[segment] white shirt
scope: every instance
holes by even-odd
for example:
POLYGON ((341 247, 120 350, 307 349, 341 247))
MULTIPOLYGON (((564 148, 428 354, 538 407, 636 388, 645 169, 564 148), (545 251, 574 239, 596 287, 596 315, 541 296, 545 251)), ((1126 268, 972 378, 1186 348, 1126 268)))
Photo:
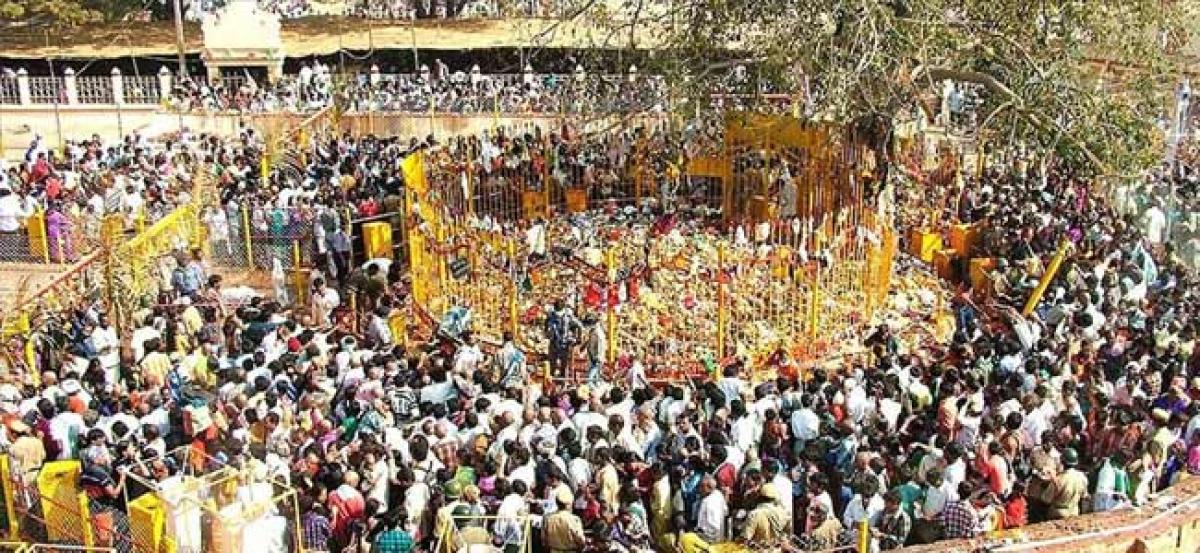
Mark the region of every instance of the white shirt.
POLYGON ((97 352, 103 352, 107 347, 108 353, 100 353, 99 358, 102 366, 106 368, 114 367, 118 365, 120 356, 119 344, 115 328, 111 326, 104 328, 97 326, 91 334, 92 345, 97 352))
POLYGON ((820 418, 809 408, 803 408, 793 413, 791 419, 791 428, 792 432, 796 438, 807 442, 816 439, 819 433, 820 418))
POLYGON ((1153 244, 1159 244, 1163 242, 1165 236, 1166 222, 1166 217, 1164 212, 1156 206, 1152 206, 1143 213, 1143 229, 1147 240, 1153 244))
POLYGON ((726 528, 725 524, 728 514, 728 509, 724 494, 720 491, 715 489, 702 499, 697 510, 697 532, 704 539, 710 543, 724 542, 726 535, 726 528))
POLYGON ((25 218, 29 217, 35 212, 29 200, 24 202, 15 194, 10 194, 0 198, 0 232, 16 232, 20 229, 25 218))

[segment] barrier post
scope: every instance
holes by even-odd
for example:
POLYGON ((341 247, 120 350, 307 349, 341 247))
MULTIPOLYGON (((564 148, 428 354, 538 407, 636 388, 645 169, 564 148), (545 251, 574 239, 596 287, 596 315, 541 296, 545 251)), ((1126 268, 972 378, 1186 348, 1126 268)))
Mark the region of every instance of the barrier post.
POLYGON ((717 276, 715 280, 717 288, 717 332, 716 349, 718 362, 725 357, 725 346, 726 328, 728 324, 728 310, 726 292, 726 285, 723 283, 726 252, 724 243, 722 241, 718 247, 718 264, 716 268, 717 276))
POLYGON ((1034 310, 1055 276, 1066 256, 1070 242, 1065 239, 1060 245, 1054 257, 1041 278, 1039 283, 1030 296, 1022 311, 1022 315, 1029 316, 1034 310))
POLYGON ((249 270, 254 270, 255 268, 250 230, 251 229, 249 211, 249 206, 245 206, 240 210, 242 217, 242 230, 248 267, 249 270))
MULTIPOLYGON (((606 355, 608 362, 615 363, 617 355, 617 318, 615 302, 610 301, 612 296, 610 288, 606 293, 607 312, 606 331, 607 336, 606 355)), ((616 275, 615 248, 609 247, 606 252, 605 257, 609 287, 613 286, 617 286, 616 279, 616 275)))
POLYGON ((857 546, 856 548, 858 553, 870 553, 870 535, 868 519, 864 519, 859 522, 857 530, 857 546))
POLYGON ((8 454, 2 454, 0 457, 0 475, 3 479, 3 495, 5 511, 8 524, 8 539, 14 541, 18 541, 20 533, 19 521, 16 515, 15 506, 15 480, 12 476, 10 462, 10 458, 8 454))
POLYGON ((91 519, 91 515, 88 503, 88 495, 84 492, 79 492, 78 496, 79 506, 80 520, 82 527, 82 534, 84 546, 88 548, 95 548, 95 538, 93 530, 93 525, 91 519))
POLYGON ((349 301, 349 305, 351 313, 351 329, 356 335, 358 332, 358 316, 357 291, 351 291, 349 301))
POLYGON ((48 240, 47 218, 46 213, 39 208, 34 214, 29 217, 26 221, 30 251, 33 256, 41 257, 44 263, 50 264, 50 252, 48 240))
POLYGON ((293 239, 292 246, 292 256, 294 276, 295 295, 296 301, 293 303, 304 304, 303 277, 301 273, 301 253, 299 239, 293 239))

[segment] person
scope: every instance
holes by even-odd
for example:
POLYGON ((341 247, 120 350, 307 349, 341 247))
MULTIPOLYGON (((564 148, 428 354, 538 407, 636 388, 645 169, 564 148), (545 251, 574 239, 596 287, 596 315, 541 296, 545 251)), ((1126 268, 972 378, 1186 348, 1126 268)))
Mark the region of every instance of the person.
POLYGON ((388 511, 382 518, 380 523, 382 530, 377 533, 371 543, 371 553, 408 553, 413 550, 414 541, 412 536, 403 525, 408 516, 401 510, 388 511))
POLYGON ((977 506, 985 501, 976 493, 969 483, 963 482, 959 487, 959 498, 949 502, 939 516, 942 539, 957 539, 972 538, 979 534, 980 518, 977 506))
POLYGON ((718 488, 715 479, 710 476, 705 476, 701 481, 699 489, 701 499, 697 507, 696 522, 696 535, 710 545, 726 540, 726 520, 729 513, 724 494, 718 488))
POLYGON ((1079 461, 1078 453, 1072 448, 1066 448, 1063 453, 1062 461, 1067 470, 1057 476, 1053 482, 1047 489, 1044 499, 1048 505, 1047 516, 1049 520, 1056 520, 1079 515, 1082 500, 1087 493, 1089 488, 1087 475, 1077 469, 1079 461))
POLYGON ((556 510, 545 518, 542 529, 542 540, 547 549, 552 553, 574 553, 583 551, 587 541, 581 519, 570 510, 575 500, 568 490, 559 490, 554 497, 556 510))
POLYGON ((898 490, 892 490, 884 495, 884 509, 878 524, 871 528, 871 535, 878 540, 880 549, 888 550, 903 547, 908 539, 908 535, 912 528, 912 521, 907 512, 901 508, 901 499, 898 490))
POLYGON ((779 504, 780 498, 774 486, 766 485, 759 488, 756 501, 748 516, 738 541, 750 547, 777 547, 783 543, 787 534, 787 514, 779 504))
POLYGON ((591 386, 597 386, 601 380, 601 374, 608 352, 607 339, 604 327, 594 314, 589 314, 582 320, 587 333, 586 342, 586 350, 588 361, 587 383, 591 386))
POLYGON ((571 311, 562 300, 554 300, 553 309, 546 319, 546 332, 549 342, 549 351, 548 355, 551 368, 556 376, 565 376, 572 363, 573 349, 578 340, 581 329, 580 324, 571 311))

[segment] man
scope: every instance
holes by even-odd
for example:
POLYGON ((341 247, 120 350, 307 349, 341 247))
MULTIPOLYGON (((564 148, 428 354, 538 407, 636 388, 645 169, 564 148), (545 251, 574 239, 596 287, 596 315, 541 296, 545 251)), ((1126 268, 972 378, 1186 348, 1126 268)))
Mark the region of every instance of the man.
POLYGON ((525 367, 525 354, 515 345, 511 331, 505 330, 503 334, 503 345, 494 358, 495 370, 502 389, 525 387, 526 372, 525 367))
POLYGON ((604 327, 595 315, 590 314, 585 317, 584 323, 588 330, 586 345, 588 364, 587 383, 591 386, 595 386, 601 381, 601 373, 607 353, 607 338, 604 327))
POLYGON ((565 376, 565 371, 570 367, 573 347, 578 340, 578 334, 580 330, 580 324, 563 301, 559 299, 554 302, 553 310, 546 319, 546 332, 549 342, 549 360, 552 372, 558 376, 565 376))
POLYGON ((724 494, 718 488, 715 479, 711 476, 706 475, 701 482, 699 490, 702 498, 697 508, 696 521, 696 534, 708 544, 718 543, 726 539, 726 529, 725 525, 728 514, 728 508, 724 494))
POLYGON ((979 528, 979 517, 976 503, 982 500, 977 496, 973 496, 974 490, 968 482, 960 485, 958 490, 960 498, 949 502, 938 516, 942 527, 942 539, 963 539, 975 537, 978 533, 979 528))
POLYGON ((359 475, 353 471, 348 471, 343 477, 343 483, 330 494, 328 500, 331 515, 332 531, 331 539, 336 543, 346 545, 352 537, 352 522, 361 518, 365 510, 365 500, 359 489, 359 475))
POLYGON ((571 493, 565 489, 561 488, 555 494, 556 511, 545 518, 542 533, 543 543, 551 553, 571 553, 583 551, 586 541, 581 519, 570 510, 575 500, 571 493))
POLYGON ((99 356, 100 363, 105 375, 106 383, 116 383, 119 378, 120 345, 115 328, 111 326, 106 314, 99 314, 98 322, 90 337, 92 342, 92 346, 99 356))
POLYGON ((0 187, 0 247, 4 247, 4 251, 17 252, 26 250, 28 243, 20 233, 26 219, 33 214, 35 210, 32 201, 28 198, 14 194, 8 183, 2 183, 0 187))
POLYGON ((1062 474, 1058 475, 1047 489, 1044 498, 1048 507, 1047 516, 1048 520, 1057 520, 1077 516, 1080 511, 1080 505, 1089 488, 1087 476, 1076 468, 1079 462, 1078 453, 1072 448, 1066 448, 1062 455, 1062 461, 1066 469, 1062 474))
POLYGON ((786 513, 779 504, 779 496, 774 486, 765 485, 760 487, 756 504, 749 514, 739 541, 750 547, 777 547, 782 543, 787 534, 787 526, 786 513))
POLYGON ((884 495, 884 510, 877 527, 871 530, 872 536, 879 540, 879 547, 886 550, 903 547, 912 528, 912 520, 907 512, 901 508, 901 498, 898 490, 892 490, 884 495))

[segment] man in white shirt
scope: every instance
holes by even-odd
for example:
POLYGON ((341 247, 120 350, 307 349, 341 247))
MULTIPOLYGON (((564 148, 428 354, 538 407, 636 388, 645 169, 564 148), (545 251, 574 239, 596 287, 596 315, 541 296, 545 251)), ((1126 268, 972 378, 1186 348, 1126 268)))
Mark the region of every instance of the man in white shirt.
POLYGON ((111 326, 106 315, 101 314, 97 324, 90 336, 93 348, 97 352, 107 383, 117 383, 119 376, 120 346, 115 327, 111 326))
POLYGON ((702 498, 697 507, 696 520, 696 532, 699 537, 709 544, 714 544, 726 541, 726 521, 729 513, 727 504, 724 494, 720 491, 714 478, 706 475, 702 480, 699 487, 700 494, 702 498))
POLYGON ((30 199, 21 197, 13 193, 10 186, 6 183, 0 186, 0 233, 9 233, 14 234, 18 233, 25 219, 35 212, 33 203, 30 199))
POLYGON ((796 453, 803 451, 806 443, 817 438, 819 434, 820 419, 812 409, 813 397, 808 393, 801 395, 800 402, 801 408, 792 413, 791 420, 791 429, 795 442, 796 453))

